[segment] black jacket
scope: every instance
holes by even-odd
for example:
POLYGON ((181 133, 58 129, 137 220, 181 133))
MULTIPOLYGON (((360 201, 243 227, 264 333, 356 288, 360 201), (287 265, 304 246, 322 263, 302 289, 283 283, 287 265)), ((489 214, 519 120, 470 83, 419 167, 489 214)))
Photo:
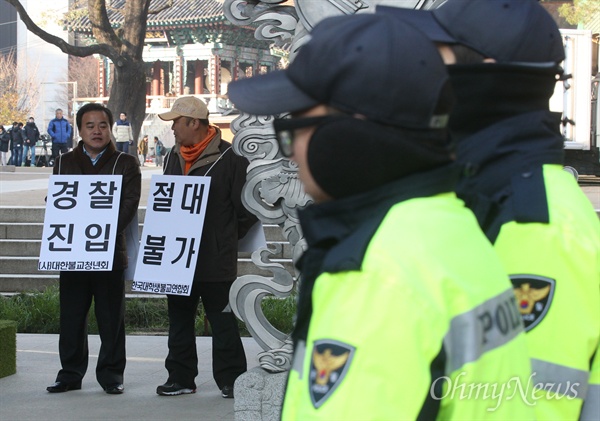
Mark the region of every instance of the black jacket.
POLYGON ((0 152, 8 152, 9 148, 10 134, 6 131, 5 131, 0 134, 0 152))
POLYGON ((81 140, 77 147, 71 151, 58 157, 53 169, 53 174, 84 174, 123 175, 119 214, 118 219, 116 244, 113 265, 113 270, 119 270, 127 268, 128 264, 125 229, 132 220, 138 208, 141 190, 141 175, 137 159, 131 155, 116 151, 115 145, 111 141, 100 159, 94 166, 83 150, 83 144, 81 140))
POLYGON ((29 122, 25 125, 24 130, 24 145, 27 146, 35 146, 37 142, 39 139, 40 134, 38 129, 35 123, 31 123, 29 122))
POLYGON ((23 129, 21 129, 17 126, 13 126, 9 131, 10 135, 10 148, 11 150, 15 148, 20 147, 19 148, 23 146, 23 140, 24 136, 23 129))
MULTIPOLYGON (((246 159, 235 154, 231 148, 231 144, 221 139, 221 131, 217 128, 217 134, 191 168, 188 176, 205 176, 210 168, 208 175, 211 179, 205 219, 194 278, 194 282, 233 282, 237 276, 238 239, 243 237, 258 219, 245 208, 242 202, 242 189, 246 180, 246 171, 249 163, 246 159)), ((184 162, 179 153, 179 147, 177 144, 165 158, 164 175, 183 175, 184 162)))
POLYGON ((490 241, 495 242, 502 225, 510 221, 547 223, 549 215, 542 171, 543 164, 564 164, 564 140, 560 133, 560 115, 548 111, 548 101, 553 92, 556 81, 554 68, 526 68, 522 66, 499 65, 495 66, 475 65, 471 66, 449 66, 452 84, 458 100, 450 119, 451 135, 456 143, 457 163, 464 172, 457 186, 457 194, 475 214, 481 227, 490 241))

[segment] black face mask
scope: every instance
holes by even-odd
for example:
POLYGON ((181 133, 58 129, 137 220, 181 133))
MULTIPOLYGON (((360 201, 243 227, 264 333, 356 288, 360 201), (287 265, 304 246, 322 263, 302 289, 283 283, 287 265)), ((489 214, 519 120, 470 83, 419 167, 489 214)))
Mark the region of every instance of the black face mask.
POLYGON ((348 116, 347 118, 337 119, 318 126, 309 142, 307 154, 307 161, 312 175, 318 185, 332 197, 337 199, 365 192, 412 173, 429 169, 449 163, 451 159, 447 144, 446 132, 442 130, 412 131, 390 127, 348 116))
POLYGON ((450 118, 450 129, 453 139, 458 140, 506 118, 529 112, 549 109, 549 99, 553 94, 557 79, 557 66, 543 67, 484 63, 469 65, 452 65, 447 67, 457 100, 450 118))

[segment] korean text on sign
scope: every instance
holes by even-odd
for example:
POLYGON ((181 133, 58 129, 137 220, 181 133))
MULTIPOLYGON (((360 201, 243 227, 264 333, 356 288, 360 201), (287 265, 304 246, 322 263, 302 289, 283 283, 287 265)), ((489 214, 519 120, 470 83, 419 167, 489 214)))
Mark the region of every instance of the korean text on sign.
POLYGON ((132 290, 163 294, 190 295, 204 222, 210 184, 210 177, 193 177, 152 175, 150 191, 132 290))
POLYGON ((112 269, 116 236, 122 179, 122 175, 52 175, 49 180, 49 184, 38 270, 43 271, 108 271, 112 269))

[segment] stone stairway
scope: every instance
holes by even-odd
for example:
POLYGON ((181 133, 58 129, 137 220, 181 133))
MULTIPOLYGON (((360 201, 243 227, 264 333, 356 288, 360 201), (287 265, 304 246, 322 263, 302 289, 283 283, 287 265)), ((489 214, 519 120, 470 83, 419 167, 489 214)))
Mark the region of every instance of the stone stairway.
MULTIPOLYGON (((0 294, 6 294, 20 292, 39 291, 58 282, 58 272, 41 272, 37 270, 37 266, 41 242, 45 207, 0 207, 0 294)), ((280 227, 276 225, 264 225, 266 239, 269 246, 281 245, 281 252, 272 256, 271 261, 283 264, 286 269, 292 272, 291 247, 282 234, 280 227)), ((255 274, 268 277, 272 274, 258 268, 251 262, 251 253, 238 253, 238 276, 249 274, 255 274)), ((145 208, 139 208, 140 233, 141 235, 145 212, 145 208)), ((127 282, 127 292, 130 292, 131 282, 127 282)))

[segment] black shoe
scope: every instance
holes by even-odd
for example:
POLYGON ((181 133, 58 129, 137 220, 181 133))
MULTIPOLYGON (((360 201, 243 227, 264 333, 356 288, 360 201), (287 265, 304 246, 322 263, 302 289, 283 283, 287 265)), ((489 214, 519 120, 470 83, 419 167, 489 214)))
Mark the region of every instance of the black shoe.
POLYGON ((105 392, 108 394, 121 394, 124 392, 124 388, 123 384, 117 383, 115 384, 108 385, 105 389, 105 392))
POLYGON ((50 386, 47 387, 46 390, 51 393, 61 393, 66 392, 72 390, 80 390, 81 388, 81 381, 73 383, 69 383, 60 381, 56 381, 55 383, 50 386))
POLYGON ((222 397, 225 398, 234 398, 234 390, 233 386, 224 386, 221 391, 222 393, 222 397))
POLYGON ((173 396, 185 394, 192 394, 196 392, 196 388, 186 388, 182 386, 177 383, 166 383, 157 387, 156 392, 158 395, 167 396, 173 396))

